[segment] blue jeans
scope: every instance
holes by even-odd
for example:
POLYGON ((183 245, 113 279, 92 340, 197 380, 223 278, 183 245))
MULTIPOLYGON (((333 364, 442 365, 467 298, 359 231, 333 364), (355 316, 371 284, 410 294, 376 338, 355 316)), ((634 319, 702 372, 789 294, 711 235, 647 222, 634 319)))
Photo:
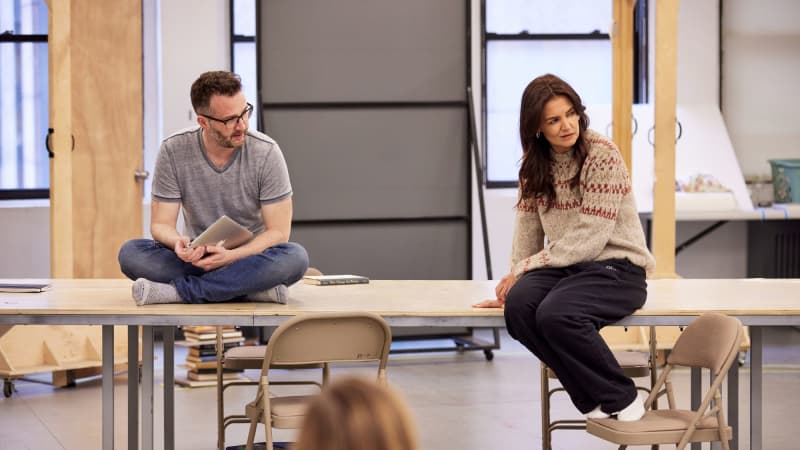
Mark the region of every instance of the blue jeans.
POLYGON ((289 242, 276 245, 267 249, 261 253, 243 258, 225 266, 207 272, 202 269, 180 260, 173 250, 156 241, 148 239, 135 239, 127 242, 121 247, 118 258, 122 272, 130 279, 144 278, 152 281, 173 284, 181 298, 185 303, 206 303, 239 300, 246 295, 270 289, 282 284, 287 286, 300 280, 308 267, 308 256, 306 251, 301 245, 289 242))

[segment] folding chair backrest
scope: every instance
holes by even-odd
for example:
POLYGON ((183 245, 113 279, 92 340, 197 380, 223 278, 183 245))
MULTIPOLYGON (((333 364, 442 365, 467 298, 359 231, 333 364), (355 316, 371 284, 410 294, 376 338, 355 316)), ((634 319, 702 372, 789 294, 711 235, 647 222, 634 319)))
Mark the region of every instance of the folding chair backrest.
POLYGON ((716 377, 723 370, 727 370, 727 362, 738 354, 743 332, 741 323, 736 318, 713 313, 709 313, 701 316, 694 320, 683 332, 677 340, 667 360, 669 364, 692 367, 709 368, 716 377))
POLYGON ((319 363, 357 362, 379 361, 382 368, 386 366, 391 340, 391 332, 389 327, 381 317, 371 313, 325 313, 301 315, 288 320, 277 329, 270 338, 265 355, 265 364, 274 366, 319 363))

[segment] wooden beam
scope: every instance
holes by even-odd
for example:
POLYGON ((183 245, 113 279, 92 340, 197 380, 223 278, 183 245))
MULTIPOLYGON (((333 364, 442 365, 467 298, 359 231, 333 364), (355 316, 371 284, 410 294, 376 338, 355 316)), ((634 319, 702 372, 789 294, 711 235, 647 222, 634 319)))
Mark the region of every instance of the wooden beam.
POLYGON ((50 244, 51 260, 50 271, 53 278, 73 278, 73 214, 72 181, 72 137, 71 54, 71 0, 48 0, 48 13, 49 28, 48 32, 49 74, 49 119, 53 133, 49 136, 50 148, 54 155, 50 162, 50 244))
POLYGON ((72 71, 76 76, 71 79, 73 132, 75 136, 72 173, 73 205, 73 232, 71 237, 76 249, 73 260, 75 278, 113 278, 122 276, 117 259, 119 249, 127 239, 142 237, 142 185, 134 177, 135 170, 143 166, 142 0, 72 0, 72 71))
POLYGON ((677 73, 676 69, 677 59, 677 41, 679 0, 659 0, 656 9, 655 99, 654 139, 655 143, 655 171, 653 221, 653 253, 656 260, 656 276, 665 277, 675 277, 675 168, 675 137, 677 73))
POLYGON ((612 84, 613 100, 612 109, 613 139, 619 148, 630 174, 632 170, 632 114, 633 92, 633 11, 637 0, 613 0, 613 23, 611 32, 612 46, 612 84))

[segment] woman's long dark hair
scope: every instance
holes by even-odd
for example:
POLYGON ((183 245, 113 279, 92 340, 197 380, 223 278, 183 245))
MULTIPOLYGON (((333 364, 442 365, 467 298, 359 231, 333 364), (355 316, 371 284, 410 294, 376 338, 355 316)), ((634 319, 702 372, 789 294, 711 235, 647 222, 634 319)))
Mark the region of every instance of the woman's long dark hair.
POLYGON ((580 171, 587 156, 589 147, 585 139, 585 132, 588 127, 589 120, 585 113, 585 108, 577 92, 567 83, 555 75, 545 74, 530 82, 523 93, 520 111, 520 139, 523 151, 522 162, 519 172, 519 179, 521 195, 519 201, 525 200, 545 199, 548 209, 555 200, 555 190, 550 165, 550 153, 551 145, 543 135, 536 135, 542 123, 543 110, 547 102, 558 96, 564 96, 571 102, 574 109, 579 116, 579 135, 574 148, 579 167, 578 171, 570 183, 573 188, 580 182, 580 171))

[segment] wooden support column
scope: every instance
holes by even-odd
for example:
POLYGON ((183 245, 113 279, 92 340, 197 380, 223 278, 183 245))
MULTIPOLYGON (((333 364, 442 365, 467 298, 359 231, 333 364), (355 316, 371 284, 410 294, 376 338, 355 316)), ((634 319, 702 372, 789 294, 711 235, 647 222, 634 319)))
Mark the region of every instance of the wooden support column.
POLYGON ((51 263, 50 271, 52 278, 73 278, 73 214, 72 181, 72 131, 71 48, 71 0, 48 0, 48 27, 49 83, 50 103, 49 112, 50 128, 54 131, 49 137, 50 148, 54 156, 50 160, 50 241, 51 263))
POLYGON ((632 114, 633 92, 633 33, 634 29, 633 12, 637 0, 613 0, 613 25, 611 30, 613 67, 612 72, 613 109, 612 113, 613 133, 612 138, 619 148, 629 172, 632 173, 632 114))
POLYGON ((655 100, 655 139, 655 174, 653 220, 653 251, 656 261, 656 275, 660 277, 675 277, 675 181, 675 138, 677 71, 677 41, 679 0, 659 0, 656 7, 655 100))
POLYGON ((134 176, 137 169, 143 167, 143 129, 142 0, 72 0, 72 115, 75 143, 72 172, 73 206, 74 278, 109 278, 122 277, 117 260, 119 248, 128 239, 142 237, 142 185, 134 176))
POLYGON ((121 277, 116 253, 126 240, 142 236, 142 185, 133 175, 142 165, 143 134, 142 77, 142 0, 49 0, 49 56, 50 126, 54 131, 50 137, 50 147, 54 154, 51 164, 50 196, 51 202, 51 278, 104 278, 121 277))

